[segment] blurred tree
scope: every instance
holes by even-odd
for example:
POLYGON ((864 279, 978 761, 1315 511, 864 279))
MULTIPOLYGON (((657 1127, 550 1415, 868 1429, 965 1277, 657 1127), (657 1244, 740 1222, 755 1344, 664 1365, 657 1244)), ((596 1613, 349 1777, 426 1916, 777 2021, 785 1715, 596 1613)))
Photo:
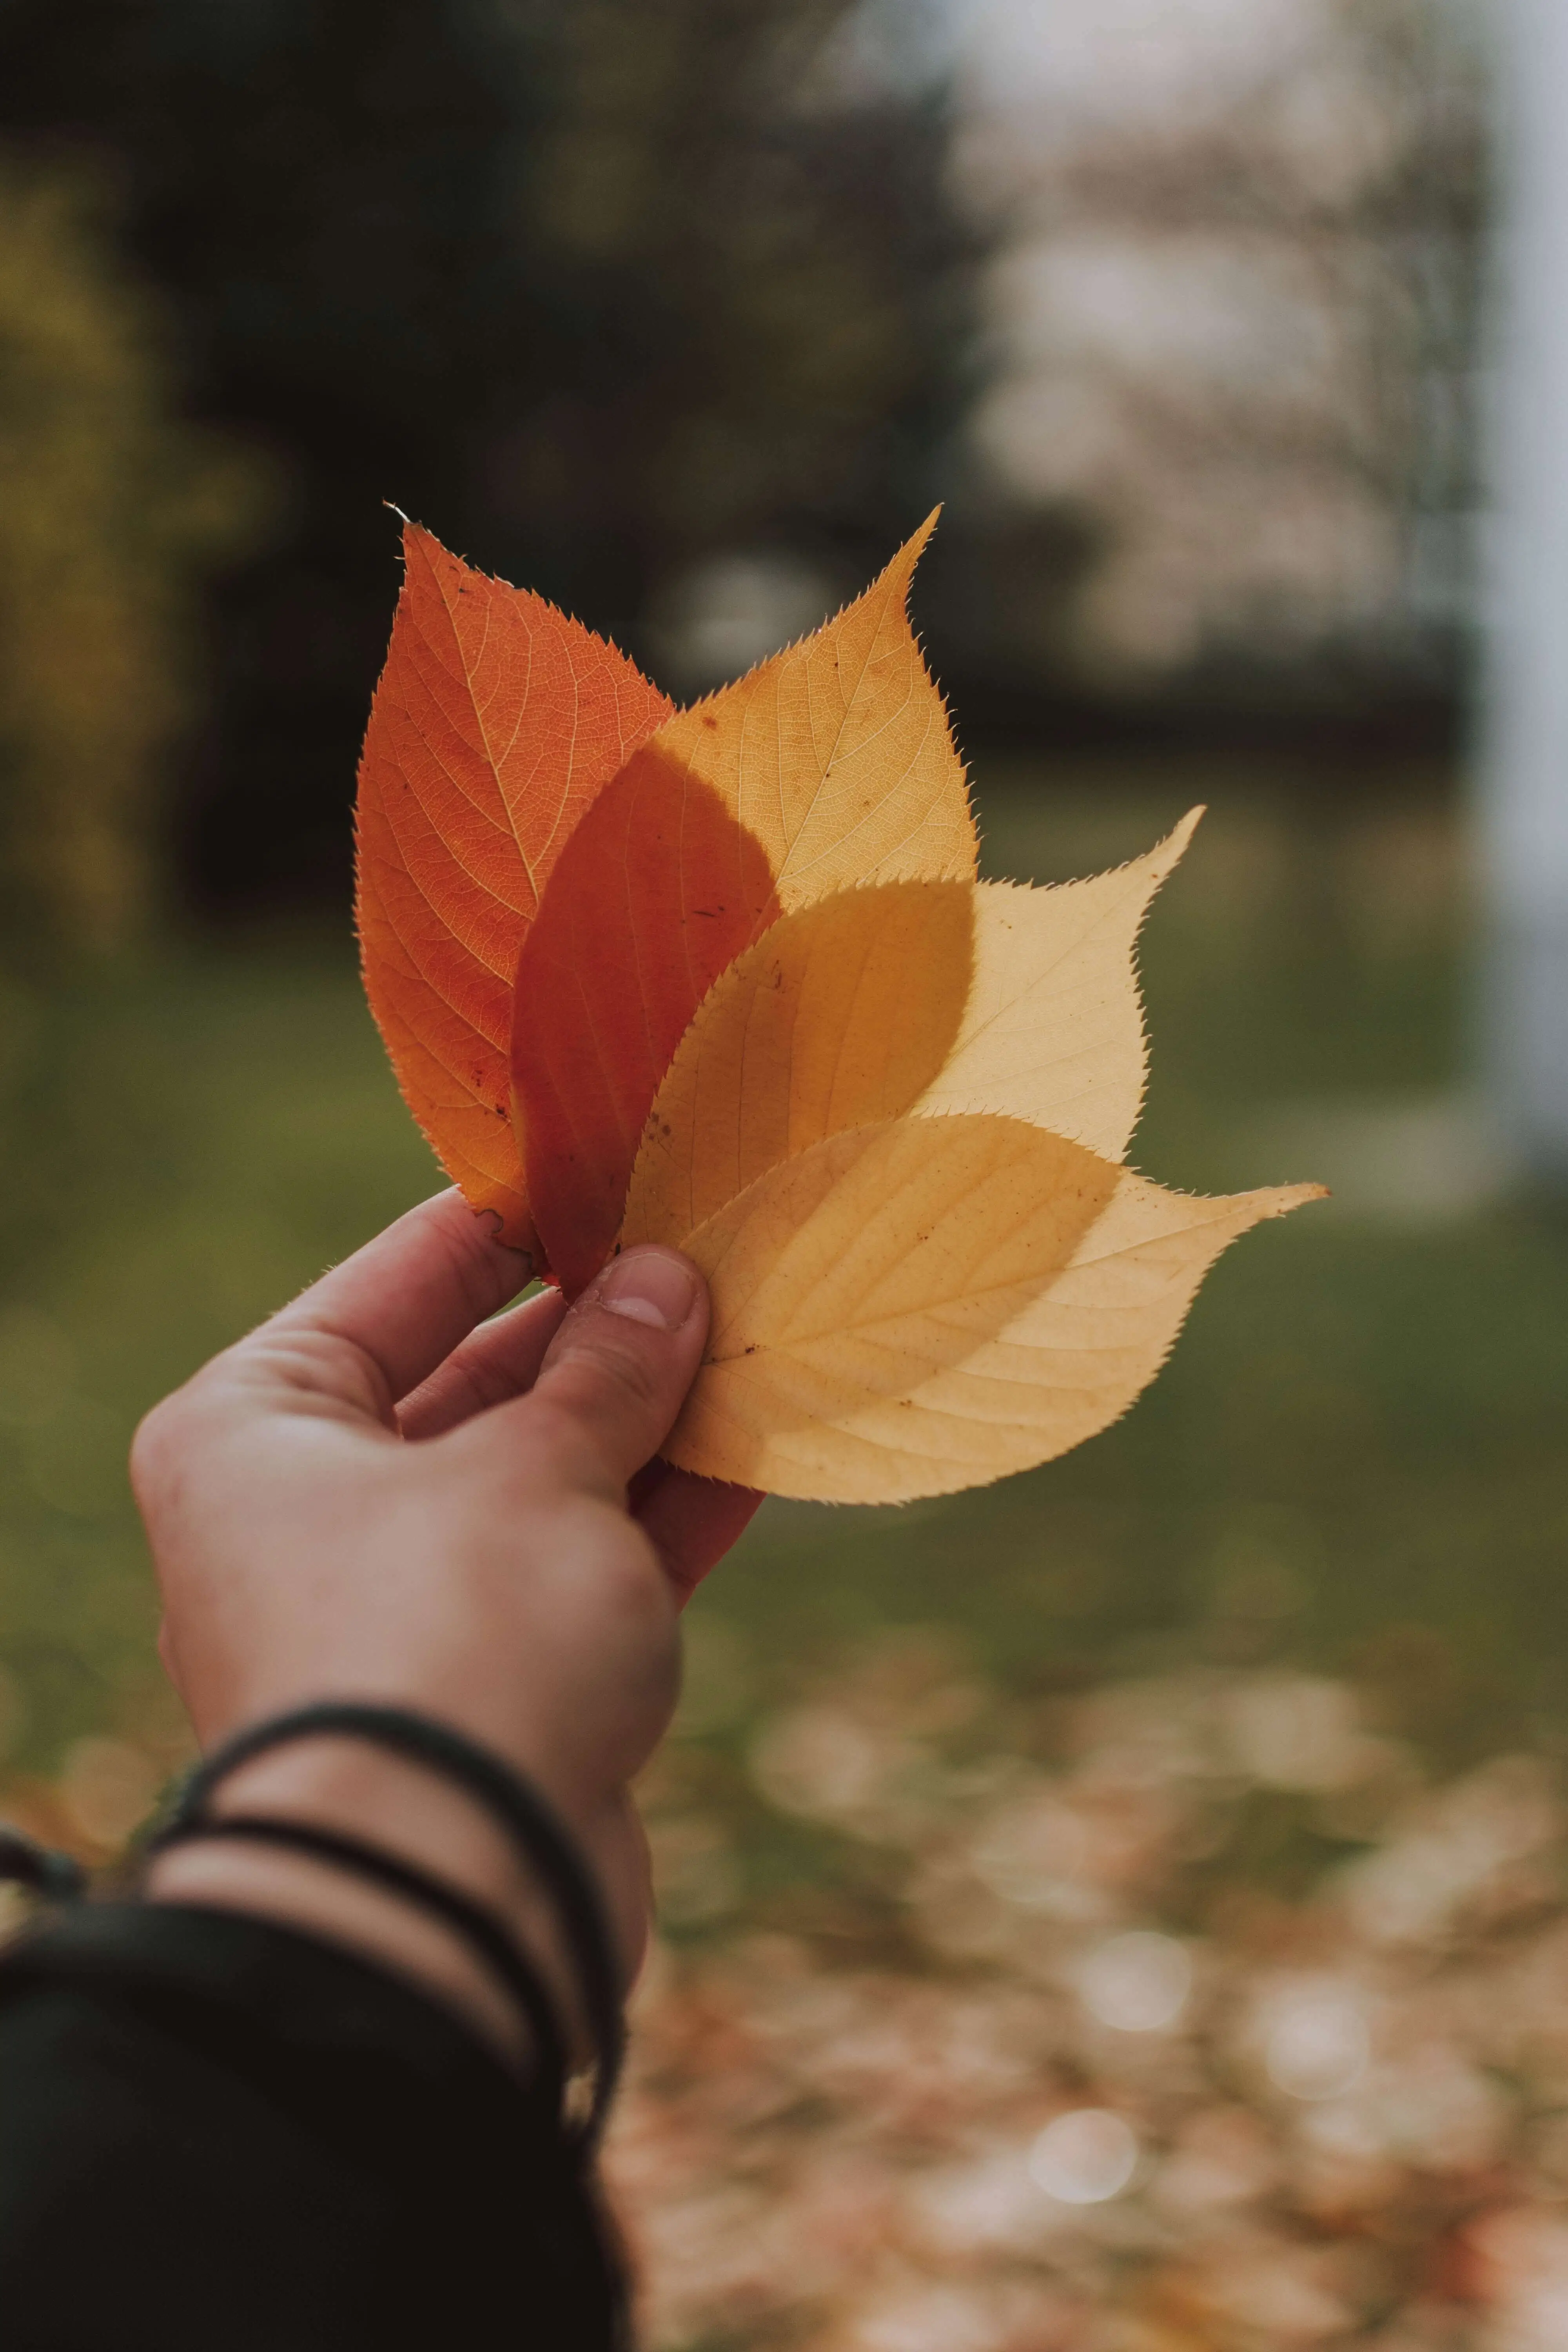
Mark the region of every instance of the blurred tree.
POLYGON ((823 61, 851 8, 839 0, 592 0, 558 15, 552 102, 525 179, 537 283, 552 310, 584 320, 568 382, 507 448, 515 510, 551 529, 562 547, 611 523, 641 594, 680 559, 742 543, 786 542, 864 565, 882 559, 931 499, 933 465, 963 405, 970 358, 963 292, 972 240, 945 207, 942 170, 947 123, 940 99, 847 102, 823 61))
POLYGON ((968 357, 961 299, 966 244, 942 195, 946 119, 935 97, 843 101, 822 59, 852 0, 321 0, 0 1, 0 126, 39 147, 114 159, 135 254, 177 306, 194 410, 274 451, 290 479, 290 519, 270 553, 222 583, 216 604, 217 703, 191 776, 188 853, 199 887, 221 902, 342 886, 354 753, 396 583, 389 497, 484 565, 535 584, 636 646, 664 583, 706 551, 776 544, 863 572, 931 503, 932 462, 963 404, 968 357))
POLYGON ((147 916, 154 841, 162 827, 163 753, 186 704, 188 609, 195 570, 231 539, 252 502, 245 473, 171 415, 157 313, 98 226, 86 190, 72 182, 0 164, 0 940, 12 964, 120 946, 147 916))

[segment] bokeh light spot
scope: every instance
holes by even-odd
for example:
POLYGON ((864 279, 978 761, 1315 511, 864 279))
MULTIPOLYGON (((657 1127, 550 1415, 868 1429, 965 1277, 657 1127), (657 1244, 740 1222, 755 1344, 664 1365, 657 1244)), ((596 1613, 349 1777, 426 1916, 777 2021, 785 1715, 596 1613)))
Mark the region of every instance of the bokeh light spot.
POLYGON ((1104 2023, 1123 2032, 1152 2032, 1169 2027, 1182 2012, 1192 1987, 1192 1964, 1185 1948, 1173 1937, 1153 1931, 1134 1931, 1112 1937, 1096 1947, 1085 1958, 1079 1977, 1079 1991, 1088 2009, 1104 2023))
POLYGON ((1265 2063, 1270 2080, 1291 2095, 1307 2101, 1342 2095, 1358 2083, 1366 2071, 1371 2051, 1365 2011, 1352 1989, 1325 1985, 1301 1988, 1282 1998, 1274 2009, 1268 2032, 1265 2063))
POLYGON ((1120 2116, 1104 2109, 1079 2109, 1059 2115, 1038 2136, 1028 2158, 1029 2169, 1037 2184, 1055 2200, 1074 2206, 1105 2202, 1120 2194, 1130 2184, 1138 2165, 1139 2144, 1131 2127, 1120 2116))

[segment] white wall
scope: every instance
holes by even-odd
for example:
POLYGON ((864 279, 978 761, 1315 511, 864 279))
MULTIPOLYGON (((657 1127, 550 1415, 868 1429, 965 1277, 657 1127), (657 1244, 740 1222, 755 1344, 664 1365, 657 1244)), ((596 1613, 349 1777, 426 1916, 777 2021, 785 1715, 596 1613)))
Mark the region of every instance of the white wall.
POLYGON ((1507 0, 1500 146, 1502 218, 1498 254, 1496 383, 1491 417, 1491 484, 1494 502, 1488 682, 1483 738, 1481 810, 1489 897, 1488 1075, 1510 1141, 1538 1177, 1568 1185, 1568 0, 1507 0))

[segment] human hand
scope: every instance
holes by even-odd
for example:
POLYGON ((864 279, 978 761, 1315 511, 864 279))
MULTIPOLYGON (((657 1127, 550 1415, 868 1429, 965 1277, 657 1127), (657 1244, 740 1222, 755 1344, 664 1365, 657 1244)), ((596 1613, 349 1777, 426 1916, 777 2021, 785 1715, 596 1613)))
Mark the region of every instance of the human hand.
MULTIPOLYGON (((673 1251, 646 1246, 619 1256, 571 1309, 552 1291, 485 1322, 520 1287, 525 1267, 453 1192, 416 1209, 155 1408, 137 1434, 132 1467, 164 1601, 163 1655, 205 1748, 263 1717, 322 1697, 379 1697, 443 1717, 513 1761, 548 1795, 600 1875, 630 1977, 647 1933, 647 1869, 627 1786, 666 1731, 679 1689, 679 1610, 693 1586, 742 1531, 760 1497, 651 1463, 698 1368, 707 1328, 707 1294, 697 1271, 673 1251)), ((552 1928, 489 1824, 417 1769, 342 1742, 317 1741, 258 1759, 226 1785, 225 1801, 259 1800, 353 1829, 394 1828, 396 1843, 500 1904, 561 1976, 552 1928)), ((153 1896, 263 1907, 373 1945, 484 2009, 468 1964, 433 1924, 301 1857, 212 1843, 171 1851, 152 1874, 153 1896)))

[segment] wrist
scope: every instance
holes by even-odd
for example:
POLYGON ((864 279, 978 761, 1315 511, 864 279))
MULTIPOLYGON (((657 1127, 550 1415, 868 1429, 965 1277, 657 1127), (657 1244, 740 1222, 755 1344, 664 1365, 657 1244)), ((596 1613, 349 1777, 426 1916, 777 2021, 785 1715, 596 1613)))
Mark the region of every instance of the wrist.
MULTIPOLYGON (((592 2055, 574 1973, 551 1903, 497 1825, 462 1791, 416 1764, 355 1743, 307 1738, 240 1764, 224 1779, 205 1809, 214 1822, 266 1816, 369 1842, 488 1909, 543 1979, 573 2064, 592 2055)), ((463 2009, 474 2024, 514 2060, 525 2053, 531 2038, 513 2001, 461 1934, 398 1894, 368 1884, 323 1859, 213 1836, 177 1846, 154 1859, 145 1885, 148 1899, 248 1910, 350 1946, 463 2009)))
POLYGON ((153 1861, 143 1892, 149 1902, 238 1912, 328 1941, 400 1978, 455 2011, 510 2065, 526 2070, 535 2059, 533 2039, 516 2007, 454 1934, 408 1903, 307 1856, 281 1850, 231 1844, 216 1838, 179 1847, 153 1861))

